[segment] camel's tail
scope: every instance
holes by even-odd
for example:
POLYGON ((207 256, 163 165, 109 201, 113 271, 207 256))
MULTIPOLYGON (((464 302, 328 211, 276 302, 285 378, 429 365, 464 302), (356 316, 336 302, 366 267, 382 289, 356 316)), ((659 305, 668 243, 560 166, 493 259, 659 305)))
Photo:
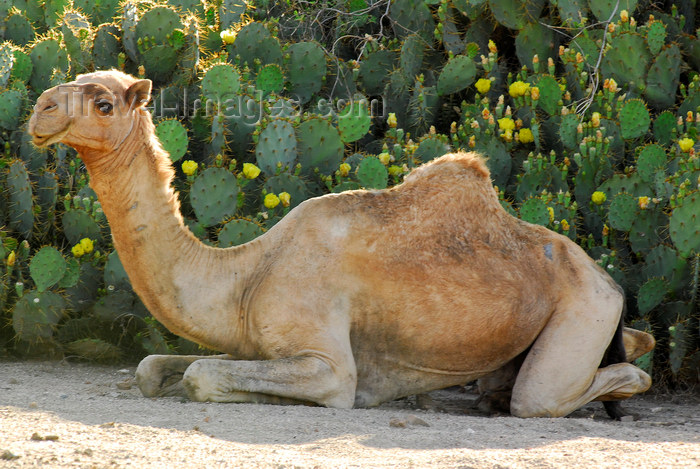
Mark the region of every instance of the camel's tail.
MULTIPOLYGON (((623 292, 623 305, 621 317, 614 335, 608 347, 601 363, 600 367, 604 367, 613 364, 626 362, 626 352, 624 344, 623 335, 624 320, 627 310, 626 299, 623 292)), ((624 416, 629 415, 622 407, 620 401, 604 401, 603 404, 608 415, 615 420, 619 420, 624 416)))

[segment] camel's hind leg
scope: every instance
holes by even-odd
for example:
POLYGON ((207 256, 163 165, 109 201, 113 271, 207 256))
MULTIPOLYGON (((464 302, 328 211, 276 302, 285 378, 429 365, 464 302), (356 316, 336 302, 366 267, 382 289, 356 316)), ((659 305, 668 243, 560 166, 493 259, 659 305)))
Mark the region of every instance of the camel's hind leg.
POLYGON ((587 293, 560 304, 548 323, 535 341, 522 366, 515 382, 511 403, 511 414, 521 417, 549 417, 564 416, 593 400, 615 400, 624 399, 648 389, 651 383, 650 377, 640 369, 628 363, 619 363, 598 369, 602 358, 619 322, 622 311, 623 296, 609 278, 603 274, 589 271, 588 288, 580 288, 579 292, 587 293))

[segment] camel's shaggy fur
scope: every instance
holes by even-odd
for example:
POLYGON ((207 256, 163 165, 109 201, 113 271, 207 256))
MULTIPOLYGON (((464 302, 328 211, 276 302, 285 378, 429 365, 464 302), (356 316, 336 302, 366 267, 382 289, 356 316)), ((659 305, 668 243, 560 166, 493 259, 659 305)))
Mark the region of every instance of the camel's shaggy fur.
MULTIPOLYGON (((137 374, 140 388, 146 396, 181 394, 196 400, 255 402, 308 402, 337 407, 367 406, 492 375, 482 383, 485 390, 506 386, 512 414, 519 416, 561 416, 592 400, 622 399, 648 389, 651 378, 628 362, 599 367, 620 322, 623 300, 619 287, 572 241, 546 229, 517 220, 501 208, 483 160, 474 153, 448 154, 413 171, 401 185, 385 191, 354 191, 312 199, 302 203, 266 234, 243 246, 217 250, 200 243, 184 225, 177 198, 170 184, 174 174, 168 157, 155 138, 150 115, 142 105, 149 99, 150 82, 113 71, 81 75, 76 81, 43 92, 28 127, 38 146, 61 141, 78 149, 112 228, 114 243, 133 286, 151 313, 173 332, 226 354, 215 357, 150 356, 140 364, 137 374)), ((624 337, 635 344, 643 343, 628 333, 624 337)))

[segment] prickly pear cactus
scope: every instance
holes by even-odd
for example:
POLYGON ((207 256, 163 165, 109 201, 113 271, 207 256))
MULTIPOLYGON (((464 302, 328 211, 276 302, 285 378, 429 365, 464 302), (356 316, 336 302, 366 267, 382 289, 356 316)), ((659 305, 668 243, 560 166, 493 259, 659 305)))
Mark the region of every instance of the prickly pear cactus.
POLYGON ((63 278, 66 273, 68 265, 62 254, 55 247, 45 246, 34 255, 29 264, 31 277, 35 284, 38 292, 42 292, 58 283, 63 278))
POLYGON ((206 226, 212 226, 231 216, 236 213, 239 187, 234 175, 223 168, 209 168, 198 175, 190 191, 190 201, 199 221, 206 226))
POLYGON ((670 222, 669 231, 671 238, 678 249, 683 255, 687 256, 692 252, 700 253, 700 192, 696 192, 685 197, 673 211, 670 218, 670 222))
POLYGON ((24 294, 15 305, 12 312, 12 325, 18 337, 25 341, 33 343, 51 338, 58 323, 64 315, 65 301, 59 294, 48 291, 44 292, 32 291, 24 294))
POLYGON ((266 127, 260 132, 255 152, 257 165, 267 174, 271 176, 276 174, 280 170, 284 170, 292 167, 297 155, 297 145, 294 127, 291 123, 281 119, 274 119, 268 123, 266 127))
POLYGON ((297 135, 298 141, 297 146, 298 160, 304 170, 309 171, 317 169, 323 174, 329 174, 336 170, 342 159, 344 147, 337 129, 326 120, 318 118, 313 118, 301 123, 297 129, 297 135))
POLYGON ((303 103, 308 102, 314 94, 321 89, 327 70, 325 53, 321 47, 315 42, 298 42, 288 47, 285 51, 285 59, 286 75, 290 85, 289 91, 290 95, 296 98, 303 103))
POLYGON ((263 234, 263 228, 255 222, 244 219, 235 219, 226 223, 220 231, 218 235, 218 245, 222 248, 244 244, 254 239, 263 234))
POLYGON ((387 187, 388 181, 388 171, 378 158, 369 156, 363 159, 358 166, 356 173, 358 180, 362 186, 368 189, 383 189, 387 187))
POLYGON ((187 152, 188 142, 187 130, 178 120, 172 119, 161 121, 156 127, 155 132, 164 149, 168 152, 171 161, 176 162, 180 160, 187 152))
POLYGON ((449 60, 441 72, 438 79, 437 86, 438 95, 444 95, 456 93, 466 88, 472 84, 476 75, 476 66, 473 60, 467 56, 455 56, 449 60))
POLYGON ((28 174, 24 164, 20 161, 16 161, 10 165, 7 177, 7 185, 9 192, 9 226, 20 234, 26 239, 30 238, 34 221, 32 190, 28 174))

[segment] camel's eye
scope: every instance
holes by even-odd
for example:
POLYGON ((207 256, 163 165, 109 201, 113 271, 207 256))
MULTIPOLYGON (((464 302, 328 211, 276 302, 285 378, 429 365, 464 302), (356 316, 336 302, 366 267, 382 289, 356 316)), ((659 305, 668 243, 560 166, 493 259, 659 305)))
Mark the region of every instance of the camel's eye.
POLYGON ((110 102, 104 99, 103 99, 96 101, 95 105, 99 112, 106 115, 112 112, 113 106, 110 102))

